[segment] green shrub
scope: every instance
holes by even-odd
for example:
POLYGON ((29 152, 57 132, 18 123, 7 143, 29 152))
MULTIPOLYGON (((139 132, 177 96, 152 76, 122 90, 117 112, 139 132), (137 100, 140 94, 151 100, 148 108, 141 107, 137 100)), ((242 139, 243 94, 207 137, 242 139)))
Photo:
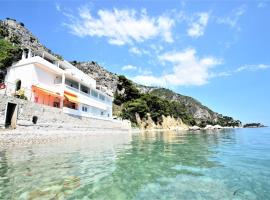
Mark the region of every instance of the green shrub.
POLYGON ((12 63, 17 61, 20 60, 22 52, 22 51, 18 46, 14 45, 14 46, 9 42, 3 39, 0 39, 0 71, 1 69, 0 77, 0 81, 1 83, 4 79, 6 68, 12 65, 12 63))
POLYGON ((122 111, 121 116, 123 119, 127 119, 131 121, 132 123, 136 123, 136 113, 139 114, 140 118, 144 118, 149 111, 150 111, 149 108, 146 103, 143 99, 134 99, 136 100, 129 101, 125 103, 124 103, 122 111))
POLYGON ((3 39, 0 39, 0 68, 5 68, 11 66, 13 62, 20 60, 22 52, 22 51, 18 46, 14 45, 14 46, 9 42, 3 39))
POLYGON ((135 116, 137 112, 142 119, 149 113, 151 117, 155 123, 161 122, 163 116, 171 116, 175 118, 182 118, 183 122, 189 125, 195 125, 196 123, 193 117, 189 115, 184 105, 179 102, 175 101, 171 101, 164 99, 152 94, 140 94, 139 91, 133 83, 124 76, 118 76, 119 80, 118 82, 117 89, 114 96, 114 104, 119 106, 123 104, 120 116, 125 119, 129 119, 132 123, 136 123, 136 118, 135 116))

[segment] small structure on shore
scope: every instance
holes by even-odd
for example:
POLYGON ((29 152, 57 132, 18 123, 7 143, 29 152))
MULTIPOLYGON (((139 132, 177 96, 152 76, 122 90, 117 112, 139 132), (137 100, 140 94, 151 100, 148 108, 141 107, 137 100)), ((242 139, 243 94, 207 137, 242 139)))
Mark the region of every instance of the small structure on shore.
POLYGON ((16 103, 11 102, 7 102, 6 106, 5 115, 5 120, 4 124, 5 128, 10 128, 15 129, 17 125, 18 106, 18 104, 16 103))

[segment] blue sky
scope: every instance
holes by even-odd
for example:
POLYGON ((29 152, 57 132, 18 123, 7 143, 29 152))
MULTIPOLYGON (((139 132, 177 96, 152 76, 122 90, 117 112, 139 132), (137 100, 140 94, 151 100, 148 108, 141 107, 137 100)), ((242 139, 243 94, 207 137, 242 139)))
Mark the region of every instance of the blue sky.
POLYGON ((194 97, 213 110, 226 115, 232 116, 245 122, 262 122, 270 125, 270 29, 270 1, 259 0, 255 1, 170 1, 151 0, 143 1, 136 0, 130 1, 51 1, 47 0, 33 1, 1 1, 0 14, 1 19, 9 17, 24 23, 39 40, 50 49, 62 55, 66 60, 89 61, 94 60, 110 71, 125 75, 135 81, 147 85, 161 86, 172 89, 176 92, 194 97))

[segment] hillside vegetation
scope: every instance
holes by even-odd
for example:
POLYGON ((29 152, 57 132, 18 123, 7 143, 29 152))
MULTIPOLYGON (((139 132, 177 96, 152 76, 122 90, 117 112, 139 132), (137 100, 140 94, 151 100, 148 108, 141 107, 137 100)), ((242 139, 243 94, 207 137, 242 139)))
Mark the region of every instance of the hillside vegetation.
POLYGON ((11 66, 13 62, 18 61, 21 57, 21 50, 17 45, 13 45, 12 43, 8 41, 3 39, 4 38, 0 38, 0 69, 2 73, 0 73, 0 82, 4 80, 4 78, 7 67, 11 66))
POLYGON ((176 98, 174 93, 170 90, 162 88, 157 88, 147 93, 141 93, 133 83, 124 76, 120 75, 119 78, 115 95, 114 104, 121 107, 120 112, 117 112, 119 116, 125 119, 129 119, 133 124, 136 124, 136 112, 140 117, 141 119, 146 118, 149 113, 153 121, 157 124, 162 123, 162 116, 170 116, 176 119, 180 118, 184 123, 191 126, 196 125, 203 127, 207 125, 214 125, 218 124, 222 126, 239 126, 240 121, 236 121, 232 118, 226 116, 218 115, 206 107, 204 108, 212 115, 216 115, 215 121, 210 118, 205 120, 196 120, 188 109, 189 108, 184 102, 191 104, 192 103, 200 104, 203 107, 200 103, 190 97, 182 96, 185 101, 180 101, 176 98))
MULTIPOLYGON (((83 62, 81 61, 72 61, 71 63, 79 69, 97 81, 97 86, 107 87, 115 95, 114 107, 114 114, 120 117, 131 120, 136 126, 136 119, 135 114, 137 113, 141 118, 145 118, 149 113, 154 122, 158 123, 162 120, 162 116, 170 116, 176 118, 181 118, 183 122, 189 125, 196 125, 204 127, 208 124, 219 124, 223 126, 240 126, 241 122, 238 120, 234 120, 232 117, 224 116, 215 112, 203 105, 197 100, 191 97, 185 96, 164 88, 151 87, 137 84, 124 77, 108 71, 96 62, 92 61, 83 62)), ((40 43, 37 37, 36 37, 26 28, 24 24, 16 21, 16 20, 8 18, 4 20, 0 20, 0 81, 3 81, 8 66, 20 59, 21 55, 21 49, 29 48, 34 51, 39 50, 47 51, 62 60, 61 56, 53 52, 40 43)))
POLYGON ((120 116, 125 119, 129 119, 131 122, 136 123, 135 113, 139 114, 140 118, 145 118, 149 112, 152 119, 155 123, 160 123, 162 119, 162 115, 167 116, 171 116, 175 118, 182 118, 183 122, 189 125, 195 125, 196 123, 194 119, 187 111, 184 105, 176 101, 170 101, 163 99, 151 94, 143 94, 139 92, 139 91, 130 80, 123 76, 119 76, 119 82, 117 86, 117 90, 115 93, 115 97, 114 104, 122 106, 122 110, 120 116))

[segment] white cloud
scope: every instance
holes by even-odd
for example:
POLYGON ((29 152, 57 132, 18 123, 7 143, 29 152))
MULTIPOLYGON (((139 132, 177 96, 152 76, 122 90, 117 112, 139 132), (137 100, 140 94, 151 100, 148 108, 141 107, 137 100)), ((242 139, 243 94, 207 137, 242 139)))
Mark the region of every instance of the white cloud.
POLYGON ((265 8, 267 6, 266 2, 260 2, 257 4, 257 8, 265 8))
POLYGON ((56 10, 59 12, 61 12, 61 9, 60 4, 57 3, 56 6, 56 10))
POLYGON ((133 65, 126 65, 122 67, 123 72, 124 71, 137 70, 137 67, 133 65))
POLYGON ((159 29, 163 30, 161 32, 161 33, 164 38, 165 41, 169 43, 172 43, 173 41, 172 33, 171 31, 171 27, 175 26, 174 25, 174 20, 168 17, 162 16, 158 18, 157 21, 159 29))
POLYGON ((139 76, 131 77, 131 78, 134 82, 145 85, 150 86, 167 87, 168 85, 165 79, 163 78, 165 77, 158 77, 151 75, 137 75, 139 76))
POLYGON ((136 47, 131 47, 129 50, 129 52, 137 55, 141 55, 143 53, 136 47))
POLYGON ((224 71, 223 72, 211 73, 211 78, 222 77, 227 76, 231 76, 236 74, 237 73, 243 72, 245 71, 252 72, 256 71, 263 70, 270 68, 270 65, 264 64, 254 64, 252 65, 243 65, 239 67, 234 70, 224 71))
POLYGON ((237 28, 235 29, 240 30, 240 27, 238 25, 238 21, 239 21, 241 16, 245 13, 247 8, 245 8, 247 7, 243 5, 233 10, 230 14, 231 15, 229 15, 225 17, 218 17, 217 19, 217 23, 222 24, 223 24, 230 26, 232 28, 237 28))
POLYGON ((254 71, 263 70, 269 68, 270 68, 270 65, 262 64, 259 64, 255 65, 245 65, 238 67, 235 71, 235 72, 248 71, 254 71))
POLYGON ((151 75, 152 73, 153 72, 149 69, 140 67, 138 69, 139 74, 142 75, 151 75))
POLYGON ((143 75, 151 75, 152 73, 152 71, 150 69, 141 67, 135 66, 131 64, 127 64, 129 65, 126 65, 121 68, 123 72, 124 71, 133 71, 134 74, 135 70, 138 74, 143 75))
POLYGON ((172 28, 174 25, 174 20, 168 17, 164 16, 151 17, 147 14, 146 10, 142 10, 138 13, 136 10, 126 9, 117 9, 109 10, 101 9, 97 11, 97 17, 93 16, 89 9, 87 7, 83 7, 79 9, 78 16, 73 16, 69 18, 70 22, 64 24, 71 29, 72 33, 76 35, 81 37, 90 36, 103 37, 107 38, 108 42, 115 45, 133 44, 135 42, 139 43, 157 37, 161 37, 164 41, 169 43, 173 41, 172 32, 172 28))
POLYGON ((134 47, 129 48, 129 52, 133 54, 141 56, 142 55, 150 55, 150 52, 149 51, 144 49, 139 49, 138 47, 132 46, 134 47))
POLYGON ((198 13, 197 15, 198 19, 197 20, 192 22, 189 26, 189 30, 188 28, 187 33, 190 37, 197 38, 203 35, 205 31, 205 29, 208 23, 209 19, 209 13, 205 12, 201 13, 198 13))
POLYGON ((216 73, 211 73, 210 76, 211 78, 224 77, 230 76, 233 74, 230 72, 220 72, 216 73))
POLYGON ((201 85, 206 84, 209 79, 221 77, 226 77, 234 75, 241 72, 247 71, 252 72, 262 70, 270 69, 270 65, 266 64, 243 65, 239 67, 234 70, 219 72, 212 72, 209 70, 217 65, 222 63, 221 61, 215 58, 209 57, 204 58, 200 59, 194 57, 195 53, 193 49, 190 49, 185 52, 168 55, 165 56, 165 59, 172 62, 176 64, 173 69, 173 73, 169 74, 165 74, 161 76, 154 76, 150 74, 146 75, 139 75, 132 78, 133 81, 143 84, 153 86, 168 87, 172 86, 191 85, 201 85), (186 63, 185 67, 180 67, 186 63), (189 67, 187 66, 193 65, 193 67, 189 67), (190 68, 186 70, 185 68, 190 68))
POLYGON ((133 77, 133 80, 143 84, 161 86, 168 85, 172 86, 195 85, 199 86, 206 84, 211 76, 211 69, 218 65, 222 63, 221 60, 210 56, 206 57, 200 58, 196 55, 196 50, 191 48, 178 52, 169 52, 162 55, 159 58, 160 61, 172 64, 173 66, 172 72, 164 74, 161 76, 145 75, 141 75, 133 77))

